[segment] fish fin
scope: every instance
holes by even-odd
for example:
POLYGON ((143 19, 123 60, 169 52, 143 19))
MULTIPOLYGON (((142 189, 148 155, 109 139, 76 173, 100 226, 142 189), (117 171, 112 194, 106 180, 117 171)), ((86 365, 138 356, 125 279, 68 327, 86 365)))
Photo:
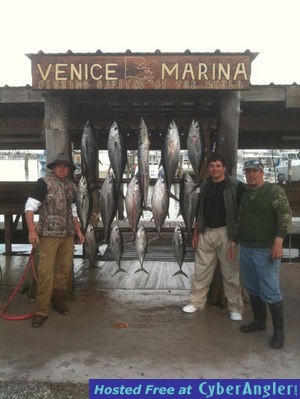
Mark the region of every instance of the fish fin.
POLYGON ((175 273, 172 275, 175 276, 181 274, 188 278, 188 275, 180 269, 175 273))

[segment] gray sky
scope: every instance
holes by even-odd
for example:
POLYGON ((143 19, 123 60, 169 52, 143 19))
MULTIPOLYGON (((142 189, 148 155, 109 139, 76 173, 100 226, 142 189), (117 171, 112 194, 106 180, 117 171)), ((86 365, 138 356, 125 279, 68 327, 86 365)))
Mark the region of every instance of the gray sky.
POLYGON ((95 52, 98 48, 104 52, 124 52, 128 49, 134 52, 154 52, 157 48, 164 52, 184 52, 187 48, 194 52, 214 52, 217 48, 224 52, 243 52, 248 49, 259 54, 252 64, 251 84, 285 84, 300 83, 300 0, 287 0, 278 3, 273 0, 204 0, 146 0, 86 0, 79 2, 68 0, 8 0, 1 3, 0 47, 1 51, 0 74, 0 86, 22 86, 31 83, 31 63, 25 54, 36 53, 41 50, 47 53, 67 52, 70 48, 74 53, 95 52))

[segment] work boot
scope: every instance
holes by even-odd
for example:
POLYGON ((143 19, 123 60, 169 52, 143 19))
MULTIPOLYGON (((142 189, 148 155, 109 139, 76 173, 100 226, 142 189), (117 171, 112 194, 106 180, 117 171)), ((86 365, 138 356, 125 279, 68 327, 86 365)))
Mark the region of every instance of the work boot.
POLYGON ((45 321, 47 320, 47 316, 39 315, 34 314, 31 322, 32 327, 38 328, 38 327, 42 326, 45 321))
POLYGON ((260 298, 255 296, 250 296, 250 300, 253 313, 254 319, 251 323, 247 325, 243 325, 240 327, 240 331, 245 333, 249 333, 266 329, 266 303, 262 302, 260 298))
POLYGON ((283 320, 283 305, 282 301, 278 301, 280 302, 269 304, 269 308, 271 313, 272 320, 274 333, 270 343, 270 346, 274 349, 278 349, 282 348, 284 343, 283 320))
POLYGON ((54 310, 63 315, 69 315, 70 312, 65 302, 64 294, 64 290, 62 289, 53 289, 52 300, 53 301, 52 306, 54 310))

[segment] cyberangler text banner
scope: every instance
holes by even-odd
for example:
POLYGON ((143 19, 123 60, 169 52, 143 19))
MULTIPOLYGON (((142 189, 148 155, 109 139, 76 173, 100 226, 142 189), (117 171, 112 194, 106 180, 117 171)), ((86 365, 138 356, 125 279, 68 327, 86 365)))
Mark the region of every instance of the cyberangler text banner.
POLYGON ((268 379, 257 379, 253 380, 239 379, 205 379, 201 380, 157 379, 152 380, 128 379, 91 379, 89 382, 89 399, 153 399, 251 399, 293 399, 300 398, 300 379, 278 379, 274 380, 268 379))

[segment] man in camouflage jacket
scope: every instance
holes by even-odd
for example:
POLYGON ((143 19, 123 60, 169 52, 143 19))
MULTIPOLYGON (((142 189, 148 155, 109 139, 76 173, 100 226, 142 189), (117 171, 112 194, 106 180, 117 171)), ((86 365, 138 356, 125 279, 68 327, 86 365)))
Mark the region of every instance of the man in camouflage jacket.
POLYGON ((291 221, 290 207, 284 191, 279 185, 264 181, 264 171, 263 164, 258 160, 250 160, 245 163, 244 167, 248 188, 242 196, 240 204, 238 228, 238 241, 240 245, 240 265, 242 282, 249 294, 254 318, 251 324, 241 326, 241 332, 248 333, 266 329, 266 304, 268 303, 272 319, 274 332, 271 342, 271 347, 277 349, 282 347, 284 343, 283 320, 283 308, 282 295, 280 290, 279 275, 281 260, 283 253, 283 240, 290 227, 291 221))
POLYGON ((69 310, 64 300, 64 292, 68 286, 71 276, 74 247, 74 236, 77 235, 80 243, 84 243, 84 236, 81 231, 77 215, 75 196, 75 185, 70 176, 71 170, 74 170, 74 166, 65 154, 59 154, 54 161, 47 165, 48 171, 46 177, 39 179, 36 184, 34 192, 27 200, 25 207, 25 215, 29 233, 29 241, 34 247, 39 246, 39 258, 36 302, 37 308, 32 320, 32 327, 39 327, 44 323, 48 316, 49 306, 52 299, 52 307, 61 314, 69 315, 69 310), (34 223, 34 213, 39 209, 39 222, 36 230, 34 223))

